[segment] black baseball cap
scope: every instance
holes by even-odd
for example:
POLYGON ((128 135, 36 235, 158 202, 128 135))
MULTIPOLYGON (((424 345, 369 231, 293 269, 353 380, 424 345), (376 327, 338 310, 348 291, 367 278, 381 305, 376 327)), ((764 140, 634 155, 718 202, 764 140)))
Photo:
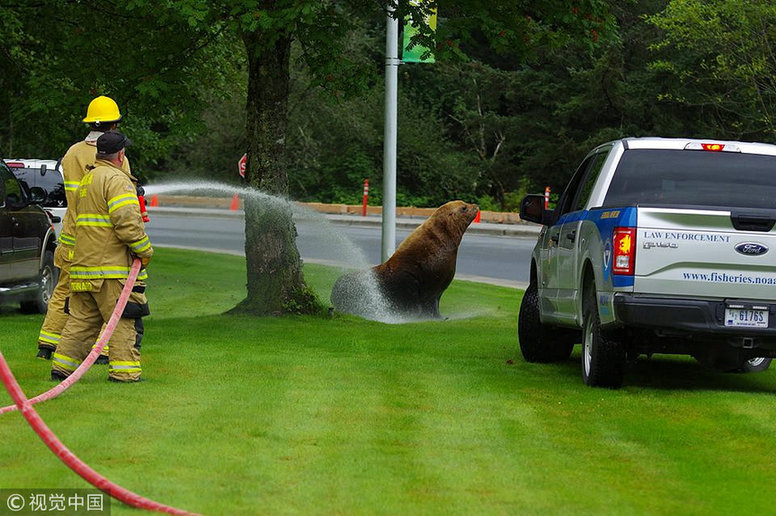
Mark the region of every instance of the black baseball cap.
POLYGON ((115 130, 111 130, 104 133, 97 139, 96 143, 97 149, 97 153, 103 155, 109 155, 114 154, 131 145, 131 140, 121 133, 115 130))

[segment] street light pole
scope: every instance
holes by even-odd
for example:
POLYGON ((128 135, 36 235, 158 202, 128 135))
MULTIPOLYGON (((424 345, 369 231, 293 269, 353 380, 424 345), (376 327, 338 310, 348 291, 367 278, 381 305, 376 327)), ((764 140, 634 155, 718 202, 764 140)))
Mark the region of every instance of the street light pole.
POLYGON ((381 261, 385 262, 393 253, 395 249, 396 233, 396 187, 397 117, 398 75, 398 67, 400 63, 398 56, 398 20, 392 16, 395 9, 389 1, 386 26, 385 101, 383 184, 382 235, 381 261))

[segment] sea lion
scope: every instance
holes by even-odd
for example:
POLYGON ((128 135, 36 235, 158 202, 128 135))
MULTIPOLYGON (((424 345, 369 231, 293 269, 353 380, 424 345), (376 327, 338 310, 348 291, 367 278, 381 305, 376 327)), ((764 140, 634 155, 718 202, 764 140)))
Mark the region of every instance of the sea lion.
POLYGON ((455 275, 457 252, 464 233, 479 211, 478 205, 456 200, 442 205, 421 225, 410 234, 387 261, 368 270, 351 272, 339 277, 332 290, 331 300, 336 310, 372 319, 380 319, 387 315, 409 318, 441 318, 439 310, 439 300, 455 275), (389 314, 374 313, 387 310, 389 314))

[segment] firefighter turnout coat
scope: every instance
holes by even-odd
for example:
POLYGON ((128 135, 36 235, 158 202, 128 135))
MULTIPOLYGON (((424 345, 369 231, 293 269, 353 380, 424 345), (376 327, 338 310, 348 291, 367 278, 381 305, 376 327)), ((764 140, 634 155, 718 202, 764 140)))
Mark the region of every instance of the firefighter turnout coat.
POLYGON ((84 175, 77 190, 77 208, 75 224, 76 242, 70 269, 71 283, 71 292, 99 291, 103 281, 107 279, 125 280, 128 275, 134 256, 150 258, 153 252, 149 239, 145 232, 135 187, 127 174, 108 161, 97 160, 95 168, 84 175))
MULTIPOLYGON (((72 247, 75 243, 75 232, 76 192, 82 178, 95 163, 96 147, 96 141, 102 132, 91 131, 85 140, 78 142, 70 147, 62 160, 63 179, 68 209, 66 212, 61 234, 59 238, 59 243, 68 246, 68 259, 72 251, 72 247)), ((122 168, 127 176, 132 177, 128 158, 125 156, 122 168)))
MULTIPOLYGON (((60 377, 69 376, 87 355, 104 322, 109 319, 128 275, 135 256, 151 258, 153 251, 142 220, 135 186, 125 172, 108 161, 97 159, 95 168, 84 175, 76 191, 75 246, 70 267, 70 286, 71 290, 70 313, 52 362, 52 373, 57 373, 60 377)), ((131 381, 139 379, 141 371, 139 350, 135 346, 135 332, 133 319, 121 318, 113 334, 109 354, 109 375, 112 380, 131 381)))

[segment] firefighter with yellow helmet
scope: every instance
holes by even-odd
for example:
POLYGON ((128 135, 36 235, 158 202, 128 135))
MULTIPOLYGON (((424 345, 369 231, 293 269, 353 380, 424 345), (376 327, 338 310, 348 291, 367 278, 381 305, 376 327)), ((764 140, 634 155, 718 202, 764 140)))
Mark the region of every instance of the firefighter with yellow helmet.
MULTIPOLYGON (((104 132, 115 129, 122 118, 119 108, 114 100, 106 96, 98 96, 90 102, 84 122, 89 124, 91 130, 84 140, 78 142, 71 146, 62 159, 62 166, 65 190, 68 208, 65 215, 57 249, 55 253, 55 264, 60 270, 59 279, 50 300, 46 316, 39 335, 38 344, 38 358, 50 359, 61 338, 61 334, 68 317, 68 299, 70 292, 70 264, 75 243, 76 213, 76 200, 75 193, 82 178, 95 163, 96 141, 104 132)), ((135 320, 138 347, 143 334, 142 316, 149 312, 144 292, 145 287, 141 280, 136 288, 128 305, 129 316, 135 320)), ((120 168, 132 179, 129 160, 125 157, 120 168)), ((97 362, 108 363, 108 346, 97 362)))
MULTIPOLYGON (((70 266, 70 313, 53 357, 51 375, 53 380, 62 380, 74 372, 89 352, 102 327, 111 317, 135 257, 139 257, 145 267, 153 254, 153 249, 145 231, 135 187, 130 178, 122 168, 125 158, 125 148, 132 142, 118 131, 107 131, 96 140, 97 152, 95 166, 83 176, 76 191, 75 245, 70 266)), ((139 382, 141 373, 140 352, 135 343, 135 331, 132 319, 121 317, 114 331, 109 352, 109 380, 120 382, 139 382)))

